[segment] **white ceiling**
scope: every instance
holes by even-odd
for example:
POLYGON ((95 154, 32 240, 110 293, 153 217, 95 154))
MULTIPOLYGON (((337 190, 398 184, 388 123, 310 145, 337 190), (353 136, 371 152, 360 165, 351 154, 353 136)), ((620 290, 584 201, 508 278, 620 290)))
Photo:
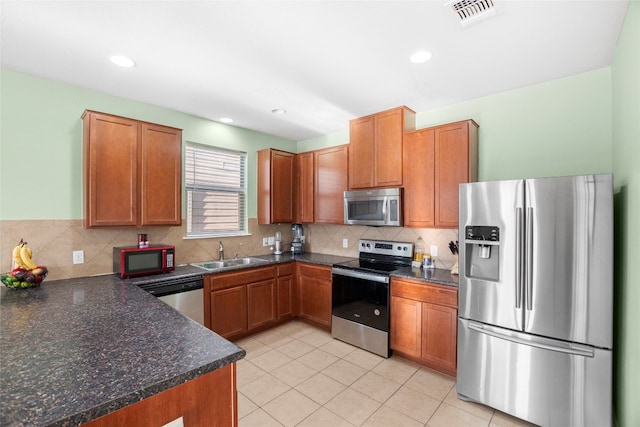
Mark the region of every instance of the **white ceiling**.
POLYGON ((496 15, 463 27, 454 10, 443 1, 317 1, 309 0, 287 1, 1 1, 1 67, 176 110, 217 121, 222 117, 232 117, 235 125, 295 140, 302 140, 346 129, 349 120, 404 104, 418 112, 611 65, 629 0, 565 1, 494 0, 496 15), (109 63, 110 55, 124 54, 135 60, 138 66, 125 70, 109 63), (411 64, 407 58, 418 49, 430 50, 434 57, 425 64, 411 64), (270 113, 274 107, 287 109, 285 116, 270 113))

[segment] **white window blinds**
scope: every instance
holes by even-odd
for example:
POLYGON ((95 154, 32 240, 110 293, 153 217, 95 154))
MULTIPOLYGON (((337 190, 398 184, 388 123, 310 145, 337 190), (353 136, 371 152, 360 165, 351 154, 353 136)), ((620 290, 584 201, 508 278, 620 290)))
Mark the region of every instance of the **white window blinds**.
POLYGON ((187 142, 185 152, 185 189, 187 197, 187 237, 227 236, 247 234, 246 213, 246 153, 220 149, 214 147, 187 142))

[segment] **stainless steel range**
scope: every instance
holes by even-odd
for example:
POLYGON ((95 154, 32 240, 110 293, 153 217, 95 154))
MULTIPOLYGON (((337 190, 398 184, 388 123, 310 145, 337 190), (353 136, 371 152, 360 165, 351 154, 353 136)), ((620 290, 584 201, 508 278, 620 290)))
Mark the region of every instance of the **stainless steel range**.
POLYGON ((333 337, 384 357, 390 357, 389 339, 390 321, 389 309, 390 305, 390 272, 411 265, 414 244, 405 242, 381 241, 360 239, 359 244, 359 259, 344 263, 334 264, 332 271, 332 325, 331 332, 333 337))

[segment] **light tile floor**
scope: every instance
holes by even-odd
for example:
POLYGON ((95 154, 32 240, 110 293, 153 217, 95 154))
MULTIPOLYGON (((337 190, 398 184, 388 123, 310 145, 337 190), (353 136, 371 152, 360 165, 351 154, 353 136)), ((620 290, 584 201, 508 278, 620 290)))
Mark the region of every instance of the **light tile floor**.
POLYGON ((338 427, 363 426, 403 427, 423 426, 436 427, 487 427, 528 426, 529 424, 485 406, 459 400, 455 391, 455 379, 395 356, 386 359, 332 338, 329 333, 297 321, 292 321, 276 328, 252 336, 235 343, 247 351, 246 357, 237 363, 238 404, 239 427, 324 426, 338 427))

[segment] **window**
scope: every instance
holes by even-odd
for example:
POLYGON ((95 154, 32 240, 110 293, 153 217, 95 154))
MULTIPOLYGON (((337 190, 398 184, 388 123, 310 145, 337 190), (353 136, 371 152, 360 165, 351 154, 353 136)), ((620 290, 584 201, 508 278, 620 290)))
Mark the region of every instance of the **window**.
POLYGON ((246 153, 221 149, 214 147, 187 142, 185 152, 185 188, 187 200, 187 237, 230 236, 247 234, 246 207, 246 153))

